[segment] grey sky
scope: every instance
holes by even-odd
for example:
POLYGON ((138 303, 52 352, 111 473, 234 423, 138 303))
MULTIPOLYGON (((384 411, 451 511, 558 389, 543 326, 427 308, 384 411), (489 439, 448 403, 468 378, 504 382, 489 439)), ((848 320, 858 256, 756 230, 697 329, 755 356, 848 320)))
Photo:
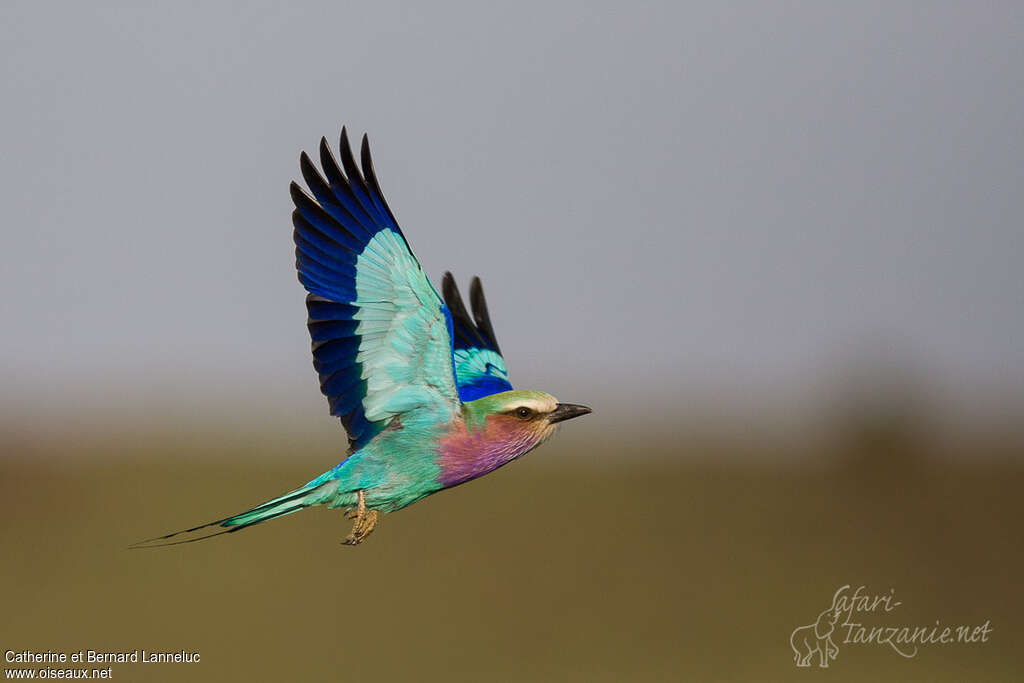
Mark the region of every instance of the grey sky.
POLYGON ((8 3, 0 26, 0 97, 3 113, 0 367, 9 401, 15 392, 57 402, 70 387, 103 393, 107 385, 176 386, 184 397, 240 386, 301 401, 318 418, 325 410, 310 364, 301 288, 294 276, 287 184, 298 175, 297 154, 348 125, 353 133, 369 132, 382 187, 428 274, 482 275, 514 382, 576 400, 632 401, 649 389, 692 385, 769 386, 805 381, 876 339, 898 346, 949 387, 1024 381, 1024 10, 1019 3, 708 3, 698 6, 574 3, 526 4, 326 3, 165 3, 162 8, 100 3, 8 3))

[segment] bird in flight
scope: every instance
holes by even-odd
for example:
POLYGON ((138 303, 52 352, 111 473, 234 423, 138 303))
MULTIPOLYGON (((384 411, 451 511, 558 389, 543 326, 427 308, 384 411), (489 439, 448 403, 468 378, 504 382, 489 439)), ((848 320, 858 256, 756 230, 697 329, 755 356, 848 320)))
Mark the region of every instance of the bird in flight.
POLYGON ((299 166, 310 192, 291 183, 298 278, 307 291, 308 328, 312 339, 313 362, 332 415, 340 419, 348 433, 349 449, 344 461, 302 486, 241 513, 189 529, 140 542, 133 548, 186 543, 236 531, 316 505, 344 509, 355 525, 343 543, 354 546, 365 540, 376 527, 380 514, 402 509, 436 492, 481 477, 531 451, 553 435, 560 422, 592 412, 589 407, 561 402, 545 392, 513 389, 493 330, 479 277, 470 284, 470 316, 450 272, 444 274, 441 296, 425 275, 380 189, 364 134, 359 168, 343 127, 340 138, 340 165, 324 137, 318 148, 322 173, 304 151, 299 166))

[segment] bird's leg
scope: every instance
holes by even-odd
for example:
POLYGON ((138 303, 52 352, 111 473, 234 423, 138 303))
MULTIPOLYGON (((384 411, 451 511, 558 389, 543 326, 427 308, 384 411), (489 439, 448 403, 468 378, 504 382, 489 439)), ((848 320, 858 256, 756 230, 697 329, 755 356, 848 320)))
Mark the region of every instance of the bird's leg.
POLYGON ((352 530, 343 542, 345 545, 357 545, 361 540, 360 534, 358 533, 363 525, 366 514, 365 494, 363 490, 358 490, 358 502, 355 510, 349 510, 346 516, 351 519, 355 519, 352 530))
POLYGON ((348 517, 355 520, 352 530, 343 542, 345 545, 357 545, 367 538, 374 529, 376 525, 379 515, 378 510, 367 510, 364 490, 358 491, 358 502, 354 511, 349 510, 348 517))

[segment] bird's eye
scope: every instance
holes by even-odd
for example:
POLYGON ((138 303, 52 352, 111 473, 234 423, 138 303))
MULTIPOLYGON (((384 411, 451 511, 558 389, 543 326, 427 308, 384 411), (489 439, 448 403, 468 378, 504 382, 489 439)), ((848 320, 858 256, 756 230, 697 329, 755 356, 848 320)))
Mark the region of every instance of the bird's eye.
POLYGON ((533 416, 533 411, 529 408, 525 407, 521 407, 516 410, 516 415, 521 419, 528 419, 533 416))

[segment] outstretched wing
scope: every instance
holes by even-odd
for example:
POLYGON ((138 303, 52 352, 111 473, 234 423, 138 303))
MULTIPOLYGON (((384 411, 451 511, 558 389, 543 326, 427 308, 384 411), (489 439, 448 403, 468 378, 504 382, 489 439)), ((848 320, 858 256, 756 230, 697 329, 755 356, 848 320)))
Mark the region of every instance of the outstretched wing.
POLYGON ((443 292, 445 301, 453 319, 454 335, 454 363, 459 395, 462 402, 471 401, 484 396, 511 390, 507 369, 496 340, 486 303, 481 282, 477 276, 472 279, 470 289, 470 301, 473 312, 472 319, 465 307, 451 272, 446 272, 443 279, 443 292))
POLYGON ((319 147, 323 176, 304 152, 300 158, 301 171, 312 197, 293 181, 291 188, 298 277, 309 293, 306 300, 314 361, 332 415, 341 418, 353 449, 361 448, 388 425, 395 416, 423 407, 437 410, 441 420, 458 410, 459 404, 452 363, 451 315, 416 260, 381 192, 372 164, 366 135, 362 139, 360 172, 343 128, 340 141, 341 167, 324 138, 319 147))

